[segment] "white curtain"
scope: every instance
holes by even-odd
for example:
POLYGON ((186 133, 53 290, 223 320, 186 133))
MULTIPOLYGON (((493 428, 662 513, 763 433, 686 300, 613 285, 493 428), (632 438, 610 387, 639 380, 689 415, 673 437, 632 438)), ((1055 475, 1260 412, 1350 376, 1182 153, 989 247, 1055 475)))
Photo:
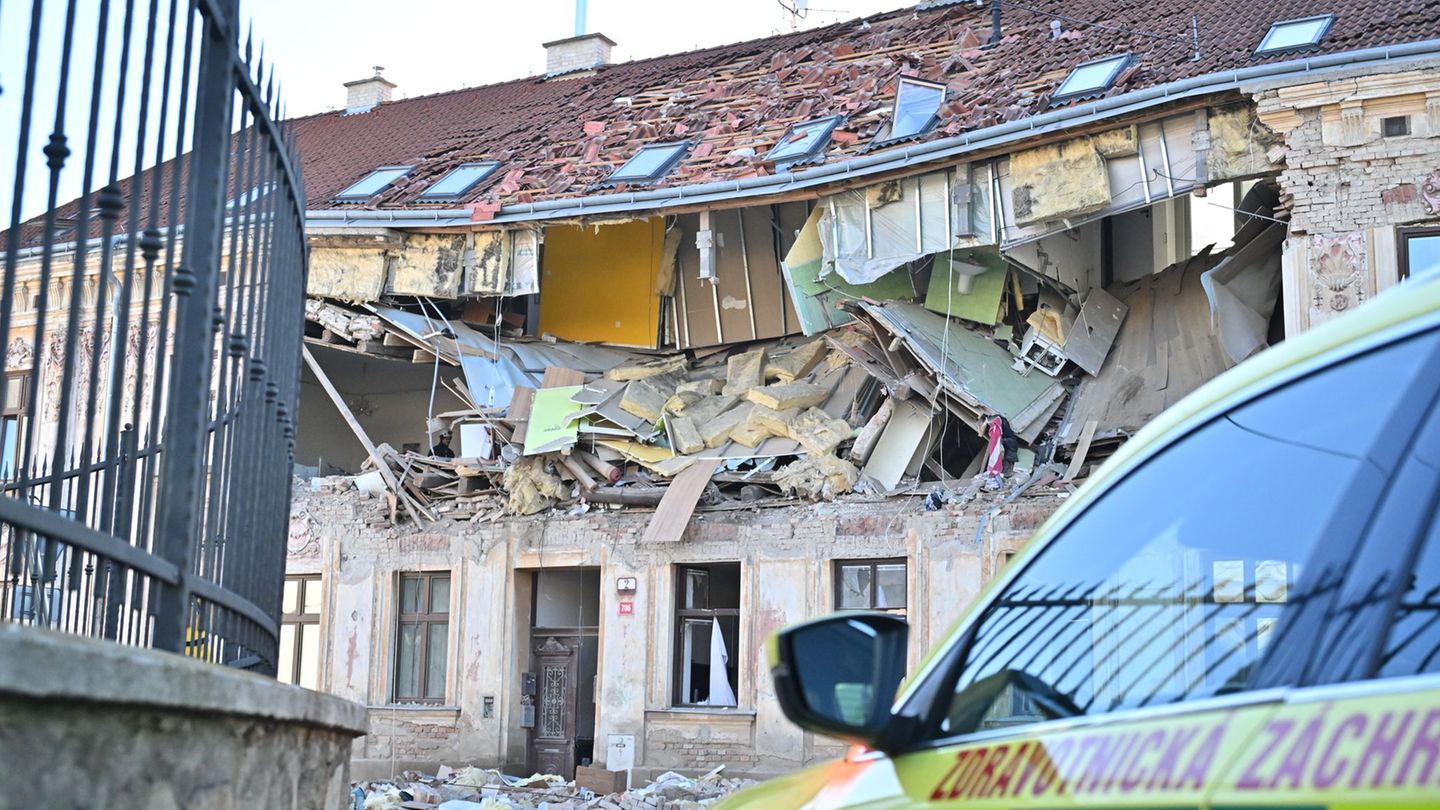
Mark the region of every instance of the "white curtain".
POLYGON ((735 694, 728 678, 728 653, 718 620, 712 617, 709 681, 709 694, 704 704, 714 706, 737 706, 735 694))

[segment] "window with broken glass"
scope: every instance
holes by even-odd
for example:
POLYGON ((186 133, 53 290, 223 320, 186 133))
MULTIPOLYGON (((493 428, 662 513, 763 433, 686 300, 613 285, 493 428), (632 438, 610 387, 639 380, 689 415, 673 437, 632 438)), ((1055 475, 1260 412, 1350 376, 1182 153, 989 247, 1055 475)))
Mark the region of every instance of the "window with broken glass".
POLYGON ((835 610, 850 610, 882 611, 904 616, 907 604, 907 567, 904 558, 895 559, 839 561, 835 563, 835 610))
POLYGON ((400 575, 394 695, 395 702, 418 703, 442 703, 445 697, 450 593, 451 580, 449 573, 408 573, 400 575))
POLYGON ((737 705, 736 692, 739 667, 740 563, 717 564, 677 566, 676 636, 674 700, 676 705, 732 707, 737 705))
POLYGON ((319 689, 319 665, 321 652, 320 623, 322 596, 322 584, 320 575, 287 576, 284 583, 277 677, 283 683, 295 684, 310 689, 319 689))
POLYGON ((28 404, 30 377, 28 373, 8 374, 8 381, 5 388, 5 401, 0 412, 0 455, 0 480, 7 481, 12 480, 19 466, 21 447, 21 435, 25 411, 28 404))

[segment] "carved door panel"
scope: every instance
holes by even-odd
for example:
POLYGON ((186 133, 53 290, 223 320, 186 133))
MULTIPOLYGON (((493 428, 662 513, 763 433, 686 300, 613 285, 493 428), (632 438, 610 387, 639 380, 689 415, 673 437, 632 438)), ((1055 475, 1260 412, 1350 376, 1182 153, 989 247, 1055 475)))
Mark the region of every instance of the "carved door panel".
POLYGON ((548 637, 535 647, 536 697, 536 720, 531 741, 531 756, 534 769, 539 773, 559 775, 569 780, 574 778, 577 697, 576 688, 577 657, 573 646, 553 637, 548 637))

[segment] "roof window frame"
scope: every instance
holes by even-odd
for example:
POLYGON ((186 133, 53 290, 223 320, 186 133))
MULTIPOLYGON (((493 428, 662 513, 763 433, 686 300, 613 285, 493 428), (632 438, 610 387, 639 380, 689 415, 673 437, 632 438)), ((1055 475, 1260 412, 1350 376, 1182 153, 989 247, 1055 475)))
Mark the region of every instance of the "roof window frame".
POLYGON ((1134 55, 1127 51, 1090 60, 1074 66, 1052 95, 1049 102, 1051 106, 1103 94, 1113 88, 1121 75, 1136 62, 1134 55), (1088 85, 1082 89, 1064 91, 1065 87, 1081 70, 1108 62, 1115 62, 1114 66, 1104 81, 1098 85, 1088 85))
POLYGON ((334 195, 333 199, 340 202, 361 202, 366 201, 389 189, 396 182, 408 176, 414 169, 415 165, 387 165, 376 167, 338 193, 334 195), (401 172, 381 187, 369 193, 352 193, 352 190, 364 183, 377 174, 385 171, 397 171, 401 172))
POLYGON ((450 169, 416 197, 417 202, 452 202, 460 200, 467 196, 481 184, 495 175, 501 165, 500 161, 486 160, 484 161, 469 161, 458 164, 450 169), (440 184, 453 175, 462 170, 476 167, 485 167, 487 169, 458 191, 449 193, 432 193, 440 184))
POLYGON ((1264 57, 1313 49, 1318 48, 1333 26, 1336 16, 1333 12, 1294 19, 1274 21, 1252 53, 1253 57, 1264 57), (1320 22, 1321 26, 1309 42, 1277 47, 1267 47, 1267 43, 1285 26, 1295 25, 1320 22))
POLYGON ((813 160, 825 151, 832 141, 833 134, 840 124, 842 115, 826 116, 792 124, 788 127, 784 134, 766 154, 766 160, 785 165, 792 165, 813 160), (805 129, 808 138, 808 128, 814 125, 821 125, 823 132, 807 151, 790 156, 777 158, 775 154, 788 145, 792 135, 798 130, 805 129))
POLYGON ((889 124, 884 137, 873 142, 872 148, 883 146, 914 138, 922 137, 935 127, 939 120, 939 110, 944 105, 949 87, 943 83, 931 81, 911 76, 901 76, 898 80, 895 93, 895 100, 892 109, 889 124), (894 129, 901 107, 901 90, 905 83, 940 90, 940 96, 935 108, 925 123, 914 131, 896 136, 894 129))
POLYGON ((689 153, 694 145, 693 141, 685 139, 683 140, 647 144, 640 147, 619 167, 612 172, 605 182, 610 185, 624 183, 628 185, 649 185, 664 179, 678 166, 689 153), (637 177, 622 176, 627 168, 646 152, 661 149, 674 149, 674 153, 646 175, 637 177))

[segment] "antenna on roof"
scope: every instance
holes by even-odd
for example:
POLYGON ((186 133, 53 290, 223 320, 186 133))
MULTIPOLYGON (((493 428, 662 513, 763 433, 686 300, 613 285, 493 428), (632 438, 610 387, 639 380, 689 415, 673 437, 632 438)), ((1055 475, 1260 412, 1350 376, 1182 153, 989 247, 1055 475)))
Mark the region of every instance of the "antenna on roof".
POLYGON ((375 72, 374 76, 378 78, 380 77, 385 67, 376 65, 378 66, 372 66, 372 68, 375 72))
POLYGON ((575 0, 575 9, 574 36, 578 37, 584 35, 586 32, 587 0, 575 0))

